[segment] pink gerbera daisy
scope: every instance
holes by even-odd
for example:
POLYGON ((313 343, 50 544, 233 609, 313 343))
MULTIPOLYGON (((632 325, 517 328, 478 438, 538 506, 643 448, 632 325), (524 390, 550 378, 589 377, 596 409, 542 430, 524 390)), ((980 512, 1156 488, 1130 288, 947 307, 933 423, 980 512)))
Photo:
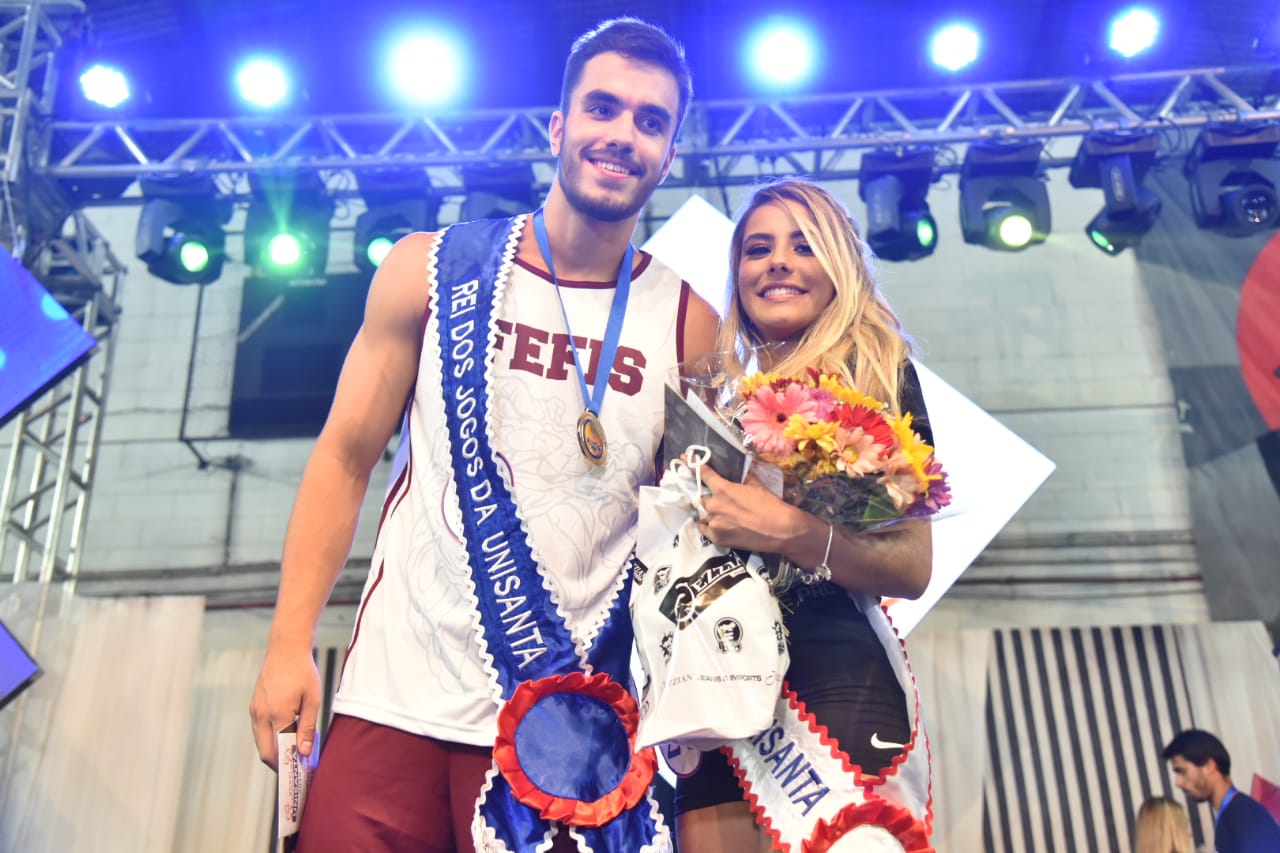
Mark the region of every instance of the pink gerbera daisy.
POLYGON ((882 456, 884 448, 876 442, 876 437, 859 427, 849 430, 838 428, 836 432, 836 439, 839 446, 837 468, 852 477, 863 476, 877 473, 882 467, 882 456))
POLYGON ((788 420, 794 415, 799 415, 810 421, 816 417, 817 407, 811 396, 811 389, 797 383, 791 383, 779 389, 765 386, 758 389, 748 402, 746 411, 742 418, 742 426, 751 439, 752 445, 761 453, 781 456, 791 453, 795 448, 796 442, 783 436, 788 420))

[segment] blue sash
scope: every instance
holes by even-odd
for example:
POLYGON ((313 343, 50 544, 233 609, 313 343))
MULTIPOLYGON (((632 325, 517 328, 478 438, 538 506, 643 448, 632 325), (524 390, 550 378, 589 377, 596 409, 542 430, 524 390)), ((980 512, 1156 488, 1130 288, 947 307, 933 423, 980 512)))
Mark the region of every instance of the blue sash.
POLYGON ((435 253, 430 316, 439 328, 438 342, 443 370, 442 386, 456 491, 462 520, 461 536, 471 566, 471 599, 478 615, 476 635, 500 714, 494 766, 477 807, 477 831, 501 842, 509 852, 533 850, 550 832, 550 817, 570 824, 584 851, 642 850, 666 833, 646 795, 602 823, 591 816, 617 811, 621 793, 647 787, 652 777, 652 752, 634 753, 634 719, 627 723, 634 700, 619 687, 629 681, 630 622, 626 615, 627 588, 620 590, 590 650, 577 648, 539 563, 491 442, 492 346, 499 307, 525 217, 474 222, 452 226, 440 234, 435 253))

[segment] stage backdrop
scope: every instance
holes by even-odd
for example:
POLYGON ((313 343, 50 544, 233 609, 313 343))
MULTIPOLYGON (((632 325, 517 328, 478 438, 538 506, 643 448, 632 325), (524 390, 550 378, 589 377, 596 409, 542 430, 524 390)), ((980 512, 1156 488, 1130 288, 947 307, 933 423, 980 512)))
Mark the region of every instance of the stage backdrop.
MULTIPOLYGON (((934 766, 935 847, 939 852, 982 851, 986 853, 1131 853, 1133 819, 1144 798, 1160 795, 1186 800, 1175 788, 1161 751, 1176 732, 1197 727, 1219 734, 1232 756, 1232 780, 1247 790, 1255 773, 1273 781, 1280 777, 1280 677, 1263 624, 1238 622, 1177 626, 980 630, 913 635, 908 643, 920 688, 934 766)), ((1213 820, 1207 804, 1190 810, 1196 845, 1212 849, 1213 820)))
POLYGON ((1148 175, 1147 182, 1163 199, 1163 210, 1155 226, 1136 250, 1142 277, 1158 320, 1179 411, 1184 458, 1188 467, 1192 526, 1211 615, 1215 619, 1258 619, 1274 624, 1280 617, 1280 444, 1280 234, 1270 230, 1245 238, 1231 238, 1197 228, 1191 211, 1187 181, 1178 160, 1148 175))

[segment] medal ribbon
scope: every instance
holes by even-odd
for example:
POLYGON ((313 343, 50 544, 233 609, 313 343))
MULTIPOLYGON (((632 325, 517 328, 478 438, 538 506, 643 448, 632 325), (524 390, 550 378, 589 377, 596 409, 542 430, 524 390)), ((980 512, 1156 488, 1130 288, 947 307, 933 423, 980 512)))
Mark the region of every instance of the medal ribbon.
MULTIPOLYGON (((477 614, 476 633, 496 703, 502 708, 523 685, 589 669, 606 672, 619 684, 627 684, 627 653, 631 640, 628 620, 617 616, 625 607, 626 587, 611 605, 609 618, 589 650, 579 648, 565 623, 512 494, 510 481, 492 444, 492 350, 499 304, 524 218, 457 224, 440 234, 430 266, 433 272, 430 318, 439 331, 424 344, 438 348, 442 372, 443 409, 448 432, 461 539, 471 570, 470 600, 477 614)), ((550 830, 550 823, 516 796, 495 766, 479 802, 477 820, 502 850, 531 851, 550 830)), ((597 776, 581 768, 577 777, 565 778, 555 739, 564 735, 552 722, 547 735, 534 738, 542 744, 520 755, 529 777, 553 788, 559 798, 571 803, 596 797, 597 776)), ((643 799, 601 826, 577 828, 590 850, 644 850, 661 836, 650 805, 643 799)), ((614 745, 619 727, 606 712, 573 735, 629 752, 626 742, 614 745)), ((586 703, 588 712, 600 705, 598 700, 569 698, 550 702, 548 709, 586 703)), ((531 733, 542 728, 530 717, 531 733)))
POLYGON ((579 353, 560 292, 560 287, 553 263, 550 244, 541 207, 533 215, 534 232, 541 254, 555 285, 557 298, 561 308, 581 387, 585 407, 594 415, 599 417, 604 395, 607 388, 617 350, 631 284, 634 247, 629 241, 623 258, 611 307, 601 354, 592 388, 589 392, 579 353))

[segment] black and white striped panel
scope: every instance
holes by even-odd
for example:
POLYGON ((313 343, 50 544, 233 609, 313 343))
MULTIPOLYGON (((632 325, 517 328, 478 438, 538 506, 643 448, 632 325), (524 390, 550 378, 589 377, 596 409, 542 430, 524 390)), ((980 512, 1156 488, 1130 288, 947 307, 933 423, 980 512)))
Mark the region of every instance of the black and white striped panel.
MULTIPOLYGON (((1192 725, 1185 682, 1173 631, 1162 627, 996 630, 988 673, 987 727, 989 763, 984 783, 984 841, 988 853, 1131 853, 1131 824, 1137 808, 1147 796, 1175 794, 1161 751, 1176 732, 1192 725)), ((1191 814, 1197 845, 1204 837, 1198 813, 1191 814)))

